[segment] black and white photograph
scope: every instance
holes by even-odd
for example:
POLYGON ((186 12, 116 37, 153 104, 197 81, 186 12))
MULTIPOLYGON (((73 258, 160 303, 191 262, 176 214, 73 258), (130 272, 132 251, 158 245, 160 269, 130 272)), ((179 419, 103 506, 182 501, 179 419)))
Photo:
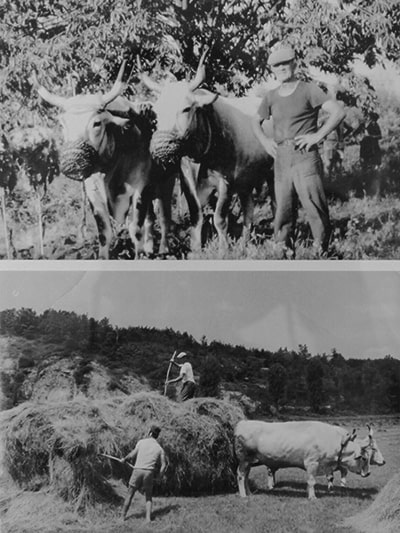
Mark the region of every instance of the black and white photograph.
POLYGON ((399 100, 400 96, 399 51, 399 4, 393 0, 110 0, 106 1, 42 0, 36 2, 3 0, 0 10, 1 140, 0 146, 1 208, 0 257, 4 259, 131 259, 270 260, 293 259, 332 260, 399 259, 399 100))
POLYGON ((400 273, 396 271, 288 272, 276 271, 48 271, 0 271, 1 304, 0 321, 2 412, 0 419, 4 457, 2 468, 2 532, 127 532, 131 531, 208 532, 394 532, 398 530, 400 483, 399 413, 400 409, 400 273))
POLYGON ((400 533, 400 4, 391 0, 0 0, 0 530, 10 533, 400 533))

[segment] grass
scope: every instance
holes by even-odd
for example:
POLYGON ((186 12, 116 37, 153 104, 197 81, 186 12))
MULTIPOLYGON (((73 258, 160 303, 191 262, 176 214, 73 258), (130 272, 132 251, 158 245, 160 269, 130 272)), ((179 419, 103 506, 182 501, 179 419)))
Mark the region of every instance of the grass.
MULTIPOLYGON (((348 161, 349 171, 326 187, 331 190, 329 201, 332 226, 329 258, 333 260, 400 259, 400 202, 398 186, 388 174, 382 197, 369 196, 361 187, 362 176, 359 169, 348 161)), ((168 257, 153 257, 160 259, 240 260, 319 259, 318 253, 313 249, 310 232, 303 210, 299 212, 296 234, 296 255, 283 255, 282 250, 272 241, 272 214, 270 205, 263 193, 255 209, 254 228, 250 241, 246 242, 240 238, 241 220, 237 202, 234 206, 231 227, 233 236, 226 249, 220 251, 215 233, 200 252, 191 253, 189 246, 189 222, 187 214, 178 209, 175 198, 173 209, 173 222, 170 235, 170 253, 168 257)), ((83 214, 80 183, 60 177, 54 180, 42 201, 44 230, 44 259, 95 259, 97 255, 97 236, 94 218, 86 205, 87 224, 83 233, 81 226, 83 214)), ((13 257, 17 259, 40 259, 38 247, 38 221, 34 200, 28 192, 21 191, 14 198, 8 197, 6 214, 13 247, 13 257)), ((134 252, 126 231, 122 231, 115 240, 111 259, 134 259, 134 252)), ((0 258, 6 258, 4 232, 3 227, 0 232, 0 258)), ((156 244, 158 227, 156 223, 156 244)))
MULTIPOLYGON (((14 495, 10 492, 11 497, 1 506, 3 533, 75 533, 82 532, 127 533, 133 531, 173 533, 207 533, 214 531, 221 533, 354 533, 354 529, 344 525, 344 520, 368 508, 395 472, 400 470, 400 455, 398 447, 400 436, 400 425, 383 422, 375 430, 378 443, 387 463, 384 467, 374 467, 371 476, 365 479, 349 474, 348 489, 339 488, 337 479, 333 493, 328 493, 325 478, 318 478, 316 487, 317 501, 311 502, 306 499, 306 474, 297 468, 278 471, 276 488, 270 493, 267 489, 267 480, 264 467, 253 468, 250 475, 253 491, 250 497, 243 499, 237 494, 202 495, 197 497, 154 497, 153 523, 149 526, 144 526, 144 499, 142 495, 136 495, 129 512, 127 522, 119 522, 120 505, 103 504, 88 508, 85 513, 77 513, 73 505, 65 503, 44 492, 26 492, 14 495)), ((364 420, 349 420, 347 426, 364 426, 364 420)), ((126 489, 122 487, 119 494, 123 497, 126 489)), ((378 528, 374 533, 381 533, 378 528)))

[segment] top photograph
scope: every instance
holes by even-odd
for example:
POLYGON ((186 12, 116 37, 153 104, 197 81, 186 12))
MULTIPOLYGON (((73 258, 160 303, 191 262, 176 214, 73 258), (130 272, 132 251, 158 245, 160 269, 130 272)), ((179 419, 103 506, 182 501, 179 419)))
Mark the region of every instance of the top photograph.
POLYGON ((244 260, 271 261, 400 260, 400 3, 393 0, 40 0, 3 0, 0 10, 0 250, 1 260, 244 260))

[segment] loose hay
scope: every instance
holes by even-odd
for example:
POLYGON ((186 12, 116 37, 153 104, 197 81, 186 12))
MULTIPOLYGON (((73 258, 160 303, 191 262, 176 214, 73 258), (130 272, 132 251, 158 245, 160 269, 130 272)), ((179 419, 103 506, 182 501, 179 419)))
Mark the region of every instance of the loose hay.
POLYGON ((361 532, 368 533, 398 533, 400 530, 400 472, 390 480, 380 492, 370 507, 364 511, 353 517, 346 519, 345 525, 350 526, 361 532))
POLYGON ((142 392, 123 399, 119 398, 97 401, 81 398, 61 403, 24 404, 7 412, 1 425, 5 427, 6 467, 21 487, 28 489, 44 486, 79 507, 99 501, 112 501, 115 496, 110 480, 123 478, 127 480, 131 472, 129 467, 103 457, 102 453, 121 457, 133 449, 139 439, 146 436, 149 426, 155 422, 161 425, 162 431, 159 440, 166 452, 168 460, 168 471, 156 484, 156 492, 163 494, 183 495, 229 491, 235 488, 233 437, 233 429, 238 420, 245 417, 238 407, 222 401, 210 399, 197 399, 178 404, 156 393, 142 392))

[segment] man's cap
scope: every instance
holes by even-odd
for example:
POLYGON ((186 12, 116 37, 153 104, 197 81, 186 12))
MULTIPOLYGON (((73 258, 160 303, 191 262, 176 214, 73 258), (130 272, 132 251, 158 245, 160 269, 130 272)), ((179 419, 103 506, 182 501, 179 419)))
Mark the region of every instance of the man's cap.
POLYGON ((272 66, 295 59, 295 52, 293 48, 289 46, 281 46, 275 50, 269 55, 268 62, 269 65, 272 66))
POLYGON ((150 432, 154 437, 158 437, 161 431, 161 429, 158 425, 154 424, 150 426, 150 432))

